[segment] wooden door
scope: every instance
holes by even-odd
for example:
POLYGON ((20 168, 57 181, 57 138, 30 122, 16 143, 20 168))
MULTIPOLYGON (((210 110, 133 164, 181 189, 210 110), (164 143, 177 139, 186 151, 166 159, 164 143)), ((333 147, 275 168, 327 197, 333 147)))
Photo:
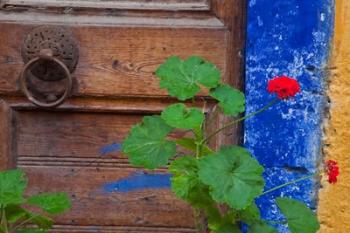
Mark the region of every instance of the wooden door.
MULTIPOLYGON (((74 202, 71 211, 56 219, 54 232, 128 232, 132 233, 149 232, 155 233, 194 232, 193 213, 187 205, 173 196, 167 187, 166 168, 150 172, 129 166, 127 159, 117 149, 132 125, 139 122, 143 115, 156 114, 175 100, 167 96, 167 92, 159 88, 154 72, 158 65, 171 55, 177 55, 184 58, 194 54, 199 55, 216 64, 222 71, 224 80, 236 87, 241 88, 245 5, 244 0, 108 0, 102 1, 80 0, 0 0, 0 166, 1 170, 17 167, 25 170, 29 177, 29 194, 44 191, 67 191, 74 202), (24 64, 21 54, 21 48, 26 36, 39 26, 60 26, 73 33, 79 48, 79 61, 73 75, 74 80, 72 94, 62 105, 49 109, 35 106, 24 96, 19 83, 19 77, 24 64), (114 187, 114 183, 126 184, 135 178, 139 188, 114 187)), ((214 103, 202 92, 196 99, 196 104, 202 107, 206 103, 208 112, 214 103)), ((220 135, 213 143, 218 144, 232 137, 232 133, 220 135)), ((214 128, 224 119, 219 113, 215 118, 214 128)))

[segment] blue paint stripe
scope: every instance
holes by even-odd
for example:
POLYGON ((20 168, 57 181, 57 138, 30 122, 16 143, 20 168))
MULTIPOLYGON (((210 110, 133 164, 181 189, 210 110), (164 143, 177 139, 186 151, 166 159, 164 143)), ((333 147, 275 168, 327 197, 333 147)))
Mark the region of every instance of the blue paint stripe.
POLYGON ((137 172, 128 177, 118 180, 117 181, 108 183, 103 186, 103 190, 108 193, 119 192, 129 192, 138 190, 151 189, 166 189, 170 188, 171 184, 170 180, 171 176, 170 174, 149 174, 141 172, 137 172))
POLYGON ((121 144, 119 143, 113 143, 102 147, 100 150, 100 154, 103 155, 104 155, 115 152, 119 152, 121 149, 121 144))

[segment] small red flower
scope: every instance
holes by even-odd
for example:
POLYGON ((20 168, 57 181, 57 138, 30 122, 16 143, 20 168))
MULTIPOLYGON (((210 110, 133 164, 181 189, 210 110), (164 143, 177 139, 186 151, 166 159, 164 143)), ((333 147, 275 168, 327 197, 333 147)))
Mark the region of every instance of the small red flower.
POLYGON ((326 162, 326 172, 328 176, 328 182, 332 184, 336 183, 337 181, 337 177, 339 174, 339 168, 337 162, 333 160, 329 160, 327 161, 326 162))
POLYGON ((269 81, 268 84, 268 91, 271 93, 276 93, 279 99, 286 99, 292 97, 294 97, 299 91, 300 93, 300 86, 297 80, 294 79, 286 76, 279 76, 281 77, 276 77, 269 81))

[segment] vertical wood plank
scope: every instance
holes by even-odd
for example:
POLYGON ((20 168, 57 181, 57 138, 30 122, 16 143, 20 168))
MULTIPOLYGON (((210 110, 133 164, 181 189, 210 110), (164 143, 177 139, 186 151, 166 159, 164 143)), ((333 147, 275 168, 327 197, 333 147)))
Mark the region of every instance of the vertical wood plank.
POLYGON ((10 107, 4 100, 0 100, 0 154, 0 170, 4 170, 14 166, 13 160, 13 156, 12 137, 13 137, 12 132, 12 128, 11 124, 12 118, 12 112, 10 107))
MULTIPOLYGON (((246 15, 246 0, 211 0, 211 12, 224 23, 228 30, 226 36, 227 55, 225 63, 226 67, 223 77, 225 77, 224 82, 229 84, 238 89, 243 90, 244 88, 244 57, 245 37, 246 15)), ((239 145, 243 143, 243 124, 238 124, 224 130, 211 140, 209 143, 212 148, 219 149, 221 145, 233 144, 237 144, 239 145)), ((209 134, 231 121, 232 121, 232 117, 227 117, 221 112, 219 108, 213 108, 209 116, 212 120, 209 120, 206 125, 206 133, 209 134)), ((203 225, 207 225, 207 220, 203 215, 200 220, 203 225)), ((229 208, 225 205, 220 205, 219 208, 224 212, 229 208)), ((208 233, 211 231, 207 228, 201 230, 201 233, 208 233)))
MULTIPOLYGON (((212 13, 224 23, 228 29, 226 36, 227 50, 227 54, 225 63, 226 67, 223 77, 225 77, 224 83, 225 82, 240 90, 244 90, 244 51, 245 43, 246 11, 246 0, 211 0, 211 7, 212 13)), ((243 124, 238 124, 227 129, 216 137, 214 140, 217 147, 224 144, 243 144, 243 124)), ((219 127, 231 121, 232 117, 226 117, 222 114, 216 114, 216 125, 210 128, 219 127)))

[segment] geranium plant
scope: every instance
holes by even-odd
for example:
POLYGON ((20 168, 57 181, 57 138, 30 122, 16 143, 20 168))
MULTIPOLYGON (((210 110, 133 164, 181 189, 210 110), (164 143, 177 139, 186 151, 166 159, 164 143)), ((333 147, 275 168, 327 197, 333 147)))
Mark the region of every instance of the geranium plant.
MULTIPOLYGON (((242 223, 247 224, 249 233, 273 233, 278 231, 273 227, 279 224, 287 224, 292 233, 315 233, 319 228, 319 223, 313 212, 303 202, 284 197, 277 198, 276 203, 287 219, 282 222, 269 222, 261 219, 259 210, 255 203, 255 199, 261 196, 290 184, 312 178, 311 176, 292 181, 269 190, 264 190, 265 182, 263 176, 264 169, 248 150, 238 145, 225 145, 215 152, 208 144, 209 140, 225 129, 266 110, 273 105, 293 97, 300 91, 299 83, 294 79, 287 77, 278 77, 271 80, 268 85, 268 92, 278 94, 270 103, 255 112, 234 120, 211 133, 205 132, 205 117, 204 110, 194 107, 187 106, 184 101, 194 98, 202 88, 207 88, 210 96, 216 100, 223 113, 236 118, 245 111, 245 97, 243 93, 222 82, 220 71, 211 63, 197 56, 192 56, 185 60, 172 55, 157 69, 156 74, 160 81, 160 87, 166 89, 171 96, 175 97, 182 102, 170 105, 159 115, 144 117, 141 123, 133 126, 122 146, 123 153, 127 155, 131 164, 148 169, 153 169, 169 165, 169 170, 172 175, 171 182, 172 190, 176 196, 187 202, 200 213, 205 215, 207 225, 205 229, 209 228, 212 233, 237 233, 242 232, 241 227, 242 223), (187 137, 176 139, 169 138, 169 134, 175 130, 192 131, 192 137, 187 137), (182 147, 190 153, 181 156, 177 150, 182 147)), ((336 163, 329 162, 327 174, 332 174, 330 181, 334 181, 339 173, 336 163)))
POLYGON ((70 208, 71 204, 67 194, 65 193, 42 193, 24 198, 24 193, 27 186, 27 180, 23 171, 19 170, 9 170, 0 172, 0 233, 44 233, 53 226, 53 219, 49 216, 60 214, 64 212, 70 208), (39 212, 33 212, 32 207, 39 208, 39 212), (30 210, 26 208, 31 207, 30 210))

